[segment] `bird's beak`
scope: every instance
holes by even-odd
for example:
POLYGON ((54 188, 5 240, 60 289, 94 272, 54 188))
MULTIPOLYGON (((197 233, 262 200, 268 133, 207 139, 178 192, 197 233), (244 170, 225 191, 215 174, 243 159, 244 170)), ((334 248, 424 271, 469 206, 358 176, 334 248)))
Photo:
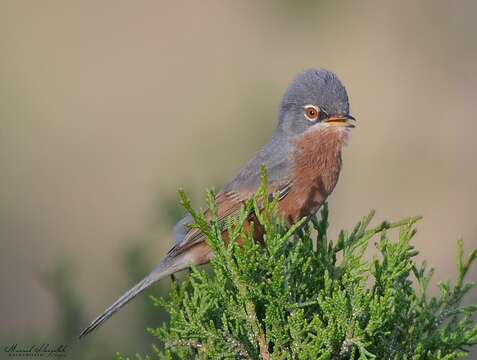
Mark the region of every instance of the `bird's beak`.
POLYGON ((352 115, 348 114, 344 114, 344 115, 331 116, 324 120, 324 122, 330 125, 335 126, 339 126, 343 127, 354 128, 355 126, 356 125, 351 122, 356 120, 352 115))

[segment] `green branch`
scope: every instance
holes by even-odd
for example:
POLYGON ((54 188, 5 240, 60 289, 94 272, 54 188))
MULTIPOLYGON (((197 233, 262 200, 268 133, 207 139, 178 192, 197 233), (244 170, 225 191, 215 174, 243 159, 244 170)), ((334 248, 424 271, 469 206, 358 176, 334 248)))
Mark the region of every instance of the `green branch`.
POLYGON ((385 221, 374 227, 368 228, 375 215, 373 210, 350 231, 342 231, 335 241, 328 238, 328 208, 324 206, 319 217, 304 219, 288 228, 278 214, 278 198, 269 198, 264 173, 261 187, 253 199, 245 203, 239 215, 229 220, 225 227, 217 221, 217 210, 212 192, 208 192, 208 219, 200 212, 194 212, 188 199, 181 193, 182 204, 191 213, 196 227, 205 234, 215 256, 211 264, 212 272, 194 268, 184 281, 173 286, 169 299, 154 300, 156 304, 166 309, 170 315, 170 322, 149 332, 160 341, 153 356, 163 359, 325 359, 329 360, 402 359, 464 359, 471 347, 477 343, 476 304, 463 306, 462 301, 474 285, 465 280, 477 255, 477 250, 464 257, 462 241, 457 242, 457 275, 455 283, 443 282, 439 284, 440 296, 430 297, 426 294, 433 272, 426 263, 416 264, 417 252, 410 242, 416 231, 415 225, 422 217, 416 216, 393 222, 385 221), (254 225, 265 229, 264 242, 258 243, 253 240, 254 225), (371 239, 380 253, 370 261, 363 254, 370 248, 371 239), (256 224, 245 226, 253 214, 256 224), (227 241, 223 242, 222 233, 227 230, 227 241))

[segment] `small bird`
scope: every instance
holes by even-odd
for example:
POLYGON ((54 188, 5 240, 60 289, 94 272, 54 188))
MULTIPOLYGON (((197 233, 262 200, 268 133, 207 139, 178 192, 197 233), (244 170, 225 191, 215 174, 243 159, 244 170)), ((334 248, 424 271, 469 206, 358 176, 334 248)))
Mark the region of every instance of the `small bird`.
MULTIPOLYGON (((271 194, 278 194, 279 200, 278 209, 290 225, 303 218, 315 214, 334 188, 338 180, 342 162, 342 148, 346 144, 355 118, 349 114, 349 104, 347 92, 337 76, 332 72, 322 69, 309 69, 298 75, 291 83, 284 95, 279 109, 277 129, 269 141, 216 196, 219 222, 225 222, 228 217, 237 216, 243 203, 252 197, 260 185, 261 166, 265 166, 268 170, 269 190, 271 194)), ((179 221, 174 228, 175 245, 171 248, 165 257, 151 273, 121 296, 80 333, 80 339, 100 326, 117 311, 137 295, 162 278, 193 265, 199 265, 209 262, 213 254, 202 233, 197 229, 192 229, 187 225, 194 222, 189 214, 179 221)))

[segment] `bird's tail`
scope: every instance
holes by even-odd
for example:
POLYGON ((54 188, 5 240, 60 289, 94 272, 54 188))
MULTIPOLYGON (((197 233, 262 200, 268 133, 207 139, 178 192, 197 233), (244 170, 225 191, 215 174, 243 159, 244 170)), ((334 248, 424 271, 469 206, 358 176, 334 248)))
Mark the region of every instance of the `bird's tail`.
POLYGON ((88 327, 83 330, 79 336, 80 340, 82 338, 100 326, 117 311, 120 309, 136 296, 157 281, 185 267, 184 264, 180 264, 181 261, 180 257, 171 259, 172 258, 167 257, 147 276, 122 295, 100 315, 94 320, 91 323, 88 327))

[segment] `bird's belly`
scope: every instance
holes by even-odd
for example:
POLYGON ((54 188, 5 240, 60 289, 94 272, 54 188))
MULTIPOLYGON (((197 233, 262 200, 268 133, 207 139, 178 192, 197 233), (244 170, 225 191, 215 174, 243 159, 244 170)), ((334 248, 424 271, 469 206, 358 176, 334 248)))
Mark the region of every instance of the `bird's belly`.
POLYGON ((310 179, 309 183, 304 183, 294 186, 293 190, 280 202, 279 207, 280 211, 289 222, 293 223, 304 217, 314 215, 332 191, 336 183, 337 178, 331 183, 324 184, 322 177, 317 177, 314 181, 310 179))

